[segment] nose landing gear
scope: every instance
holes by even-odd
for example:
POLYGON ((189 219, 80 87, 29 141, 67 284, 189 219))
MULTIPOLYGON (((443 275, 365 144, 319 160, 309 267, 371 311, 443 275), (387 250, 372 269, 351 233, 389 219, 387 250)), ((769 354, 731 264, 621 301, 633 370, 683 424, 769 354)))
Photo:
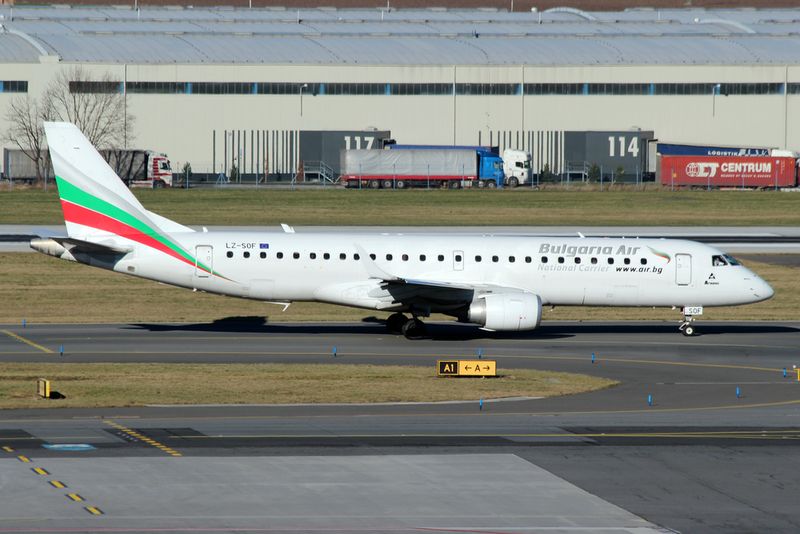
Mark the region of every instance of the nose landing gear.
POLYGON ((685 336, 690 337, 696 335, 696 327, 692 324, 696 315, 702 315, 704 309, 700 306, 688 306, 683 308, 682 309, 683 319, 679 328, 679 331, 685 336))

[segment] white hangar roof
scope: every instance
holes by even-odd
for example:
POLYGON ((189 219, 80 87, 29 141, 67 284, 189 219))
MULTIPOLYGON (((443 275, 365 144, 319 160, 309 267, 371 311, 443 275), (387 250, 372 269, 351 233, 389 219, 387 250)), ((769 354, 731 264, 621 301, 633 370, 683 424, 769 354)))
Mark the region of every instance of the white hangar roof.
POLYGON ((43 55, 69 62, 152 64, 356 64, 385 65, 563 65, 800 64, 800 9, 657 10, 631 9, 619 12, 586 12, 563 8, 539 12, 509 12, 486 9, 471 10, 301 9, 165 8, 150 7, 136 11, 129 7, 0 6, 0 63, 38 62, 43 55))

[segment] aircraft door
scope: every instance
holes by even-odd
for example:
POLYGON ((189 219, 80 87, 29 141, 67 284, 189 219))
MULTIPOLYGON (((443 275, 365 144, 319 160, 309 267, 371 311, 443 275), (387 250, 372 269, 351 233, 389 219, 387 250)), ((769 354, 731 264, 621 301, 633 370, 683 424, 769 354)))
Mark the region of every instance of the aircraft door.
POLYGON ((195 276, 199 278, 206 278, 210 276, 209 272, 201 267, 201 265, 206 267, 213 272, 213 246, 207 245, 197 245, 195 252, 195 276))
POLYGON ((687 254, 676 254, 675 258, 676 260, 676 281, 677 285, 688 285, 691 283, 692 275, 692 266, 691 255, 687 254))
POLYGON ((464 255, 463 251, 453 251, 453 269, 456 271, 463 271, 464 267, 464 255))

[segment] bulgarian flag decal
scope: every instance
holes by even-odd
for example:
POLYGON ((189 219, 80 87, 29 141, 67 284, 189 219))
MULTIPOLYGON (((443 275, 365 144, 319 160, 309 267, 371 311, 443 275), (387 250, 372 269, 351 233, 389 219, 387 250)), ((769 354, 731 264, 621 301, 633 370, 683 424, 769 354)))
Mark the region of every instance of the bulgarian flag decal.
POLYGON ((182 262, 222 278, 224 278, 199 261, 182 247, 169 238, 158 231, 151 222, 135 216, 112 204, 88 193, 75 186, 60 176, 56 176, 57 185, 61 199, 62 210, 66 221, 114 234, 139 243, 164 253, 182 262))

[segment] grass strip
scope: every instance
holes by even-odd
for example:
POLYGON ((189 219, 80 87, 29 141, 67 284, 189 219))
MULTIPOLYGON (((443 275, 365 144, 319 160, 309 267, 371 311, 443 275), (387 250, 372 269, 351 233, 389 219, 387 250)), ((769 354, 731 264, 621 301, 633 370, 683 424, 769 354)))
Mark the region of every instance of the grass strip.
MULTIPOLYGON (((0 323, 20 324, 24 318, 29 323, 94 323, 135 323, 180 322, 206 323, 230 317, 264 318, 268 322, 358 321, 377 314, 371 311, 317 303, 294 303, 284 313, 281 307, 261 302, 190 291, 37 254, 1 253, 0 258, 1 279, 0 290, 0 323)), ((797 311, 800 307, 800 283, 795 266, 745 261, 747 265, 769 282, 777 292, 773 299, 753 305, 706 309, 703 320, 797 320, 797 311)), ((661 308, 558 307, 544 310, 543 320, 658 320, 677 321, 680 317, 677 311, 661 308)), ((440 316, 432 318, 438 320, 449 318, 440 316)), ((388 314, 378 314, 379 318, 385 318, 388 314)))
POLYGON ((83 407, 118 407, 154 404, 218 404, 353 403, 470 400, 525 396, 544 397, 581 393, 613 386, 616 382, 607 379, 577 374, 526 370, 498 370, 499 378, 436 378, 434 367, 336 364, 133 364, 121 363, 75 364, 16 364, 0 363, 0 408, 83 407), (37 378, 46 378, 52 381, 52 389, 64 395, 64 400, 41 399, 36 396, 37 378))
MULTIPOLYGON (((800 210, 796 209, 797 195, 772 191, 674 191, 653 187, 643 190, 622 189, 602 192, 589 188, 577 187, 572 189, 522 190, 429 190, 383 191, 330 189, 322 190, 231 189, 135 190, 135 194, 149 210, 184 224, 203 225, 251 225, 264 226, 285 223, 296 225, 396 225, 419 226, 579 225, 697 226, 702 225, 746 226, 751 225, 787 226, 800 224, 800 210)), ((0 224, 63 224, 63 218, 55 189, 46 192, 38 189, 0 190, 0 224)))

